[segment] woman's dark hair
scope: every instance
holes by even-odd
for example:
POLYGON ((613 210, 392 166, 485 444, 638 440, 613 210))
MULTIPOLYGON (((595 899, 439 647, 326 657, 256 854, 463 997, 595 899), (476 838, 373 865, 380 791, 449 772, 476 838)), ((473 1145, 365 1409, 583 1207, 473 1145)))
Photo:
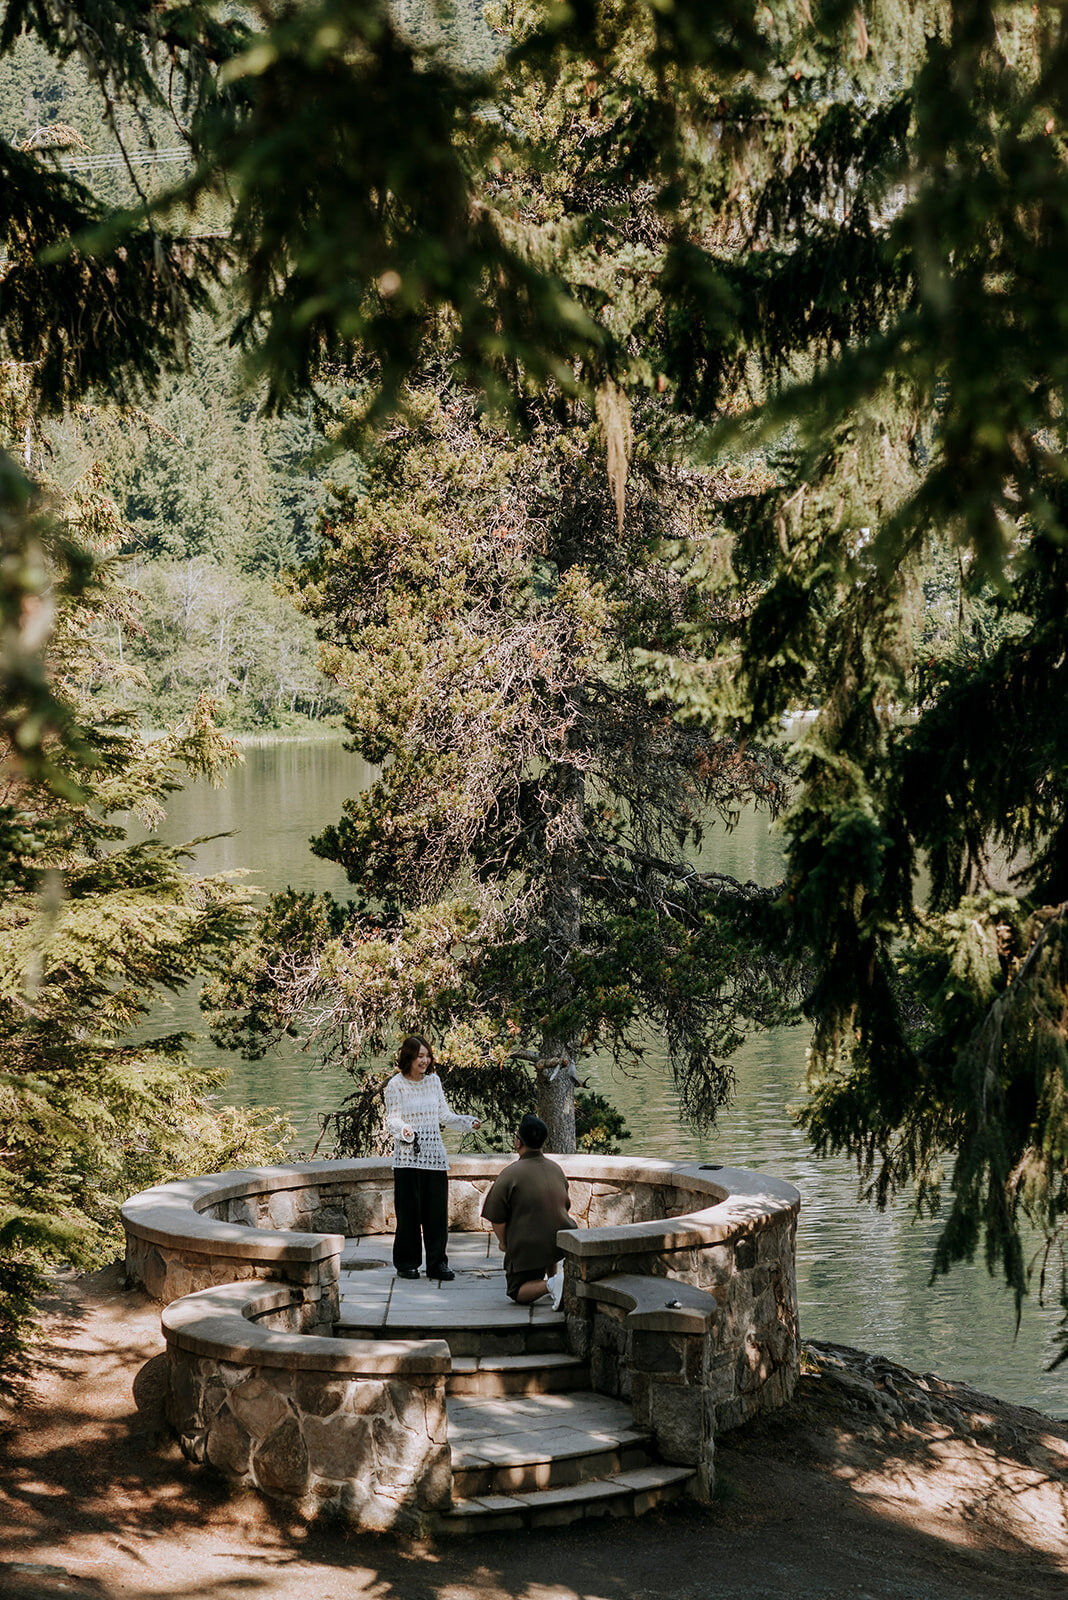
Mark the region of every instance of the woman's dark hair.
POLYGON ((430 1064, 427 1070, 428 1074, 435 1071, 435 1065, 433 1049, 428 1040, 421 1036, 412 1035, 405 1038, 400 1048, 397 1060, 397 1069, 403 1075, 408 1076, 412 1065, 416 1059, 421 1048, 425 1047, 430 1055, 430 1064))

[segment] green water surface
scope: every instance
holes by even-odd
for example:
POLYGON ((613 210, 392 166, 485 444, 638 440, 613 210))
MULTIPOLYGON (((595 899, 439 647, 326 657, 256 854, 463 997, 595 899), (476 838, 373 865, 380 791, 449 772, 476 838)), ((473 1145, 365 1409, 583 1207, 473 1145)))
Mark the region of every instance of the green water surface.
MULTIPOLYGON (((798 1246, 798 1282, 803 1334, 880 1352, 920 1372, 932 1371, 1057 1416, 1068 1415, 1068 1368, 1049 1374, 1056 1315, 1030 1302, 1017 1338, 1010 1295, 980 1264, 962 1266, 933 1285, 927 1283, 936 1227, 912 1221, 904 1205, 882 1214, 857 1199, 856 1177, 846 1161, 815 1158, 787 1109, 802 1098, 806 1038, 802 1030, 777 1030, 749 1041, 736 1055, 737 1093, 710 1136, 698 1137, 680 1121, 665 1061, 654 1056, 640 1077, 623 1076, 609 1065, 589 1064, 589 1077, 625 1114, 633 1134, 628 1151, 673 1159, 697 1158, 765 1170, 794 1183, 803 1195, 798 1246)), ((368 768, 337 740, 253 745, 221 792, 199 782, 173 798, 163 837, 177 841, 217 832, 230 834, 197 848, 197 869, 206 872, 247 867, 250 882, 267 891, 285 887, 346 893, 341 870, 310 855, 308 837, 339 817, 343 800, 369 782, 368 768)), ((317 1068, 295 1049, 252 1064, 233 1057, 227 1097, 235 1103, 282 1107, 299 1129, 298 1148, 306 1153, 317 1138, 319 1114, 334 1107, 347 1089, 345 1075, 317 1068)), ((716 867, 742 878, 774 881, 780 845, 764 818, 748 814, 732 833, 715 832, 707 850, 716 867)), ((207 1038, 193 992, 175 1000, 166 1024, 197 1032, 197 1055, 217 1063, 218 1053, 207 1038)))

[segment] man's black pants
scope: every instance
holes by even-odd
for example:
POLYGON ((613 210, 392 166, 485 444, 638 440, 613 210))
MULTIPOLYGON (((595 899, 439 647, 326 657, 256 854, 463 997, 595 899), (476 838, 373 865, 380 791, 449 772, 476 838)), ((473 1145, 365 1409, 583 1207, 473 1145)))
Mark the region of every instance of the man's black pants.
POLYGON ((436 1277, 447 1268, 448 1208, 448 1172, 410 1168, 394 1168, 394 1194, 397 1223, 393 1252, 394 1266, 399 1270, 419 1270, 425 1249, 427 1277, 436 1277))

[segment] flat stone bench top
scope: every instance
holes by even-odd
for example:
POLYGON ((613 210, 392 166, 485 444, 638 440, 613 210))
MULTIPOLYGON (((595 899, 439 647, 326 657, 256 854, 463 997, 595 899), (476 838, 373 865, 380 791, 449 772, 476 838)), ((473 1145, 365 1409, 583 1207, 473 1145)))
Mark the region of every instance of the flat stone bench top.
POLYGON ((378 1235, 346 1241, 341 1261, 339 1326, 375 1330, 387 1334, 391 1328, 424 1331, 429 1339, 439 1330, 484 1328, 496 1330, 564 1324, 562 1313, 554 1312, 547 1297, 524 1307, 507 1299, 502 1255, 491 1233, 450 1233, 448 1244, 449 1265, 456 1274, 455 1282, 439 1284, 422 1276, 417 1280, 399 1279, 391 1263, 393 1235, 378 1235))
POLYGON ((718 1305, 713 1295, 695 1286, 666 1277, 620 1274, 616 1274, 591 1282, 578 1281, 576 1287, 579 1298, 617 1306, 626 1311, 629 1325, 648 1331, 705 1333, 710 1330, 716 1318, 718 1305))
POLYGON ((289 1286, 254 1282, 239 1282, 192 1293, 172 1302, 162 1310, 162 1325, 169 1344, 194 1355, 245 1366, 251 1359, 259 1366, 321 1372, 375 1374, 448 1372, 452 1363, 447 1343, 432 1336, 416 1341, 354 1340, 276 1330, 257 1320, 292 1304, 295 1296, 289 1286))
MULTIPOLYGON (((388 1186, 392 1181, 391 1165, 379 1159, 364 1159, 326 1160, 218 1173, 162 1185, 131 1198, 122 1208, 122 1219, 129 1235, 158 1245, 183 1247, 214 1256, 231 1256, 257 1261, 315 1262, 336 1254, 344 1243, 340 1235, 271 1230, 220 1221, 206 1214, 210 1208, 247 1196, 313 1188, 318 1184, 388 1186)), ((721 1242, 747 1227, 765 1224, 774 1216, 799 1210, 800 1196, 795 1187, 765 1174, 715 1165, 608 1157, 558 1157, 573 1183, 606 1184, 606 1192, 639 1184, 661 1184, 690 1193, 699 1204, 685 1214, 657 1220, 581 1229, 559 1235, 562 1252, 579 1257, 701 1247, 721 1242)), ((457 1181, 492 1177, 509 1161, 506 1156, 452 1156, 450 1174, 457 1181)))
MULTIPOLYGON (((293 1185, 292 1168, 262 1168, 196 1177, 158 1186, 127 1199, 120 1212, 128 1233, 147 1242, 172 1247, 183 1244, 207 1255, 274 1262, 282 1259, 311 1264, 336 1254, 344 1241, 342 1236, 239 1226, 203 1214, 208 1207, 246 1194, 253 1182, 257 1192, 273 1192, 293 1185)), ((306 1163, 304 1167, 329 1169, 334 1163, 306 1163)))
POLYGON ((736 1235, 740 1229, 766 1224, 770 1218, 800 1210, 800 1193, 793 1185, 770 1176, 745 1169, 699 1164, 678 1165, 649 1161, 635 1167, 633 1181, 655 1182, 660 1167, 677 1187, 707 1189, 707 1205, 673 1217, 628 1224, 577 1229, 557 1236, 564 1253, 581 1258, 611 1255, 633 1255, 644 1250, 681 1250, 718 1244, 736 1235))

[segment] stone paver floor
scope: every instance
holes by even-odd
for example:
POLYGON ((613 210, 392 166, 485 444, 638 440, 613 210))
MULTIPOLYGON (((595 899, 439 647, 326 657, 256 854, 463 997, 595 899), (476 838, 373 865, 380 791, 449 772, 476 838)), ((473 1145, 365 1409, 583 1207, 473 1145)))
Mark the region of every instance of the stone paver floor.
POLYGON ((452 1283, 438 1283, 421 1276, 417 1281, 398 1278, 391 1263, 392 1235, 379 1235, 347 1240, 341 1259, 339 1327, 356 1327, 388 1333, 392 1329, 425 1329, 430 1337, 435 1330, 490 1328, 495 1330, 564 1324, 562 1314, 553 1311, 548 1298, 529 1306, 516 1306, 506 1297, 502 1255, 491 1233, 451 1233, 448 1248, 449 1265, 457 1275, 452 1283))
MULTIPOLYGON (((444 1329, 491 1328, 495 1330, 564 1324, 547 1299, 527 1307, 514 1305, 505 1294, 502 1256, 491 1234, 468 1233, 449 1235, 449 1265, 457 1275, 452 1283, 399 1279, 391 1264, 392 1236, 380 1235, 348 1240, 342 1256, 340 1326, 381 1332, 425 1330, 428 1337, 444 1329)), ((448 1398, 449 1434, 457 1467, 517 1460, 544 1461, 588 1453, 638 1440, 629 1406, 600 1395, 583 1391, 493 1397, 455 1395, 448 1398)), ((530 1357, 497 1356, 493 1363, 499 1369, 530 1361, 530 1357)), ((472 1358, 454 1357, 454 1369, 472 1368, 478 1363, 472 1358)), ((571 1358, 549 1352, 536 1360, 549 1364, 571 1358)))

